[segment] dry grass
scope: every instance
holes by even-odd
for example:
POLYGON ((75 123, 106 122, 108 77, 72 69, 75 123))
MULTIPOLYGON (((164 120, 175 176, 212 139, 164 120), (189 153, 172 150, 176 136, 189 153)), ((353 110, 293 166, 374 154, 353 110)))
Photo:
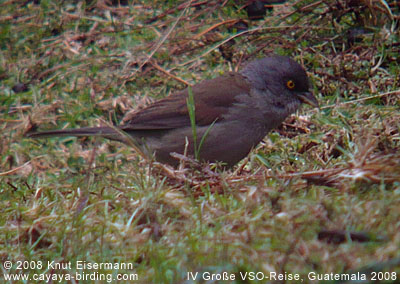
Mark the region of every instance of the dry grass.
MULTIPOLYGON (((2 137, 0 144, 0 260, 15 263, 19 260, 73 262, 80 260, 91 262, 133 263, 135 269, 121 272, 138 273, 140 283, 200 283, 186 280, 187 272, 235 273, 237 280, 243 272, 297 273, 309 284, 308 273, 341 273, 370 270, 374 271, 399 272, 400 209, 400 82, 399 1, 292 1, 275 6, 261 21, 248 21, 243 1, 194 1, 182 3, 171 1, 136 2, 127 6, 111 4, 119 1, 8 1, 0 4, 0 114, 2 137), (22 136, 31 128, 47 129, 95 125, 104 121, 117 124, 125 114, 186 85, 238 68, 244 61, 271 53, 292 55, 307 68, 322 106, 320 111, 305 109, 290 118, 232 171, 222 171, 212 165, 174 170, 143 160, 130 147, 100 139, 65 138, 33 141, 22 136)), ((76 272, 74 264, 71 270, 28 269, 29 273, 66 274, 76 272)), ((98 273, 119 273, 114 269, 104 269, 98 273)), ((15 266, 5 273, 18 272, 15 266)), ((249 280, 240 283, 260 283, 249 280)))

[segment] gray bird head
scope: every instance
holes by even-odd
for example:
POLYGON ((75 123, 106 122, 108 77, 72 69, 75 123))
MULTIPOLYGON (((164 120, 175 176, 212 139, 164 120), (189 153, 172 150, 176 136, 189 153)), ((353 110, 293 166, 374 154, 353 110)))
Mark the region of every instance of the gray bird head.
POLYGON ((246 66, 241 72, 250 82, 254 88, 261 92, 272 94, 273 96, 270 100, 277 109, 284 108, 286 112, 291 113, 295 111, 302 102, 316 107, 318 106, 318 102, 311 92, 308 78, 306 73, 302 66, 292 59, 288 57, 275 55, 275 56, 268 57, 250 62, 246 66))

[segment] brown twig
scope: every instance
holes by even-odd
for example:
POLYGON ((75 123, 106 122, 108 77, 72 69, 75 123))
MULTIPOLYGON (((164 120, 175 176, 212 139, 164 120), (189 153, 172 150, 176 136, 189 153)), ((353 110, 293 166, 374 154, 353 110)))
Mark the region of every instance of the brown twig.
POLYGON ((154 61, 150 61, 150 63, 153 67, 162 72, 168 76, 179 82, 184 84, 188 86, 189 86, 193 85, 183 79, 180 78, 172 74, 171 73, 160 66, 155 62, 154 61))
POLYGON ((365 101, 370 99, 379 98, 391 95, 400 95, 400 88, 399 90, 391 91, 375 95, 367 97, 349 101, 338 103, 340 104, 333 104, 321 107, 321 109, 326 109, 335 107, 343 105, 353 104, 358 102, 365 101))
POLYGON ((192 4, 192 0, 186 5, 186 6, 182 12, 177 18, 176 20, 167 32, 161 39, 157 44, 153 50, 151 51, 146 60, 143 61, 138 68, 127 77, 124 81, 122 85, 122 87, 128 82, 132 81, 134 77, 137 73, 140 69, 141 70, 144 65, 149 62, 149 61, 162 45, 170 35, 175 28, 178 23, 186 12, 188 8, 192 4))

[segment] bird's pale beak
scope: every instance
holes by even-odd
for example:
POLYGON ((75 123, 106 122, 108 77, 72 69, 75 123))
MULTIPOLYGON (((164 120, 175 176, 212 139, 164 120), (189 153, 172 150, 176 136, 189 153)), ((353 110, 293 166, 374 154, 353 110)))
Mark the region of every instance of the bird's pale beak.
POLYGON ((313 93, 309 91, 310 92, 305 92, 298 94, 298 96, 303 103, 310 105, 314 107, 319 107, 319 104, 317 100, 313 94, 313 93))

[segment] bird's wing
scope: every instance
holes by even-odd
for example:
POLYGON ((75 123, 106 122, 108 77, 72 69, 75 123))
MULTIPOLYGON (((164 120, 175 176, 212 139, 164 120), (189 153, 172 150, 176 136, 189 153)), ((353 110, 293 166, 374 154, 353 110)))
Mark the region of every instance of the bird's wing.
MULTIPOLYGON (((250 92, 250 87, 247 81, 241 74, 233 72, 218 78, 204 81, 193 86, 192 90, 195 103, 195 112, 196 124, 200 126, 208 125, 217 120, 222 120, 224 114, 228 112, 229 107, 235 103, 237 95, 245 94, 250 92)), ((170 129, 191 126, 187 104, 188 89, 184 89, 158 101, 124 119, 124 123, 121 127, 122 130, 145 130, 170 129)))

